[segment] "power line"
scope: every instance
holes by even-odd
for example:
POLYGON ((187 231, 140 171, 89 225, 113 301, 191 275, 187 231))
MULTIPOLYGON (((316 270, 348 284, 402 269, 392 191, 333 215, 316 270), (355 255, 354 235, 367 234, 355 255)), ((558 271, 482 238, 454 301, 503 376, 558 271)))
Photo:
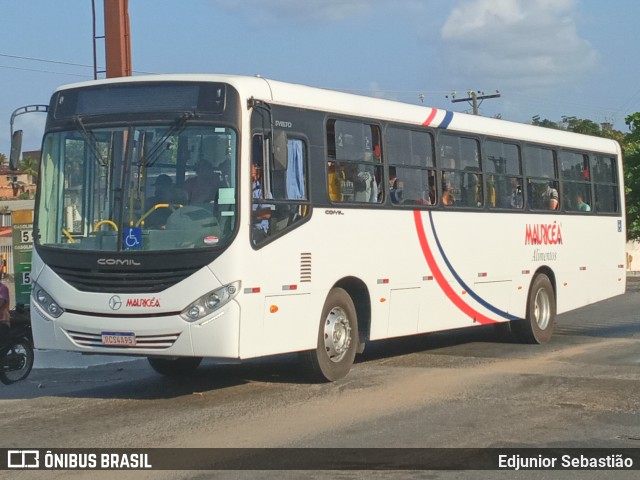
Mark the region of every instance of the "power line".
MULTIPOLYGON (((51 60, 33 57, 15 55, 0 53, 0 57, 39 62, 62 65, 80 67, 85 68, 89 68, 93 69, 95 67, 93 65, 70 62, 55 60, 51 60)), ((19 70, 34 71, 38 72, 51 73, 58 73, 60 72, 53 72, 42 70, 32 70, 23 68, 15 67, 3 67, 6 68, 11 68, 19 70)), ((133 73, 142 74, 155 74, 158 72, 137 71, 137 70, 133 73)), ((87 77, 84 75, 59 73, 63 75, 71 75, 87 77)), ((105 67, 97 67, 103 69, 105 67)))
POLYGON ((33 61, 71 66, 77 66, 82 67, 93 68, 93 65, 75 63, 71 62, 60 61, 31 57, 15 55, 7 54, 0 53, 0 57, 12 58, 15 59, 33 61))
POLYGON ((347 92, 372 92, 390 93, 409 94, 413 94, 417 95, 422 94, 428 94, 437 95, 445 93, 450 93, 450 90, 435 91, 413 90, 391 90, 379 88, 364 88, 352 89, 332 87, 318 87, 322 88, 340 91, 347 92))
POLYGON ((625 112, 629 110, 633 107, 633 105, 640 101, 640 90, 637 91, 637 92, 632 95, 631 96, 630 100, 626 100, 623 106, 619 107, 617 111, 625 112))
POLYGON ((69 73, 52 71, 39 69, 33 69, 17 67, 10 66, 0 65, 0 68, 14 70, 27 71, 31 72, 46 73, 53 74, 70 76, 86 78, 92 78, 88 75, 69 73))

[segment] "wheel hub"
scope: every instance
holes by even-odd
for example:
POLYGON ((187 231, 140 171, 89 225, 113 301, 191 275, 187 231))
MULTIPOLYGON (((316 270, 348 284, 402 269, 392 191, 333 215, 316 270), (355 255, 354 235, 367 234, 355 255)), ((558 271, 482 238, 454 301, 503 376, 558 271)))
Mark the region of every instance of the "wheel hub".
POLYGON ((324 332, 324 341, 325 349, 330 360, 336 363, 340 362, 346 354, 351 344, 351 328, 350 323, 345 311, 339 307, 334 307, 329 313, 325 321, 324 332))
POLYGON ((544 289, 540 289, 536 294, 535 298, 534 307, 534 317, 536 322, 538 326, 541 330, 545 330, 548 326, 550 320, 551 314, 550 298, 547 293, 544 289))

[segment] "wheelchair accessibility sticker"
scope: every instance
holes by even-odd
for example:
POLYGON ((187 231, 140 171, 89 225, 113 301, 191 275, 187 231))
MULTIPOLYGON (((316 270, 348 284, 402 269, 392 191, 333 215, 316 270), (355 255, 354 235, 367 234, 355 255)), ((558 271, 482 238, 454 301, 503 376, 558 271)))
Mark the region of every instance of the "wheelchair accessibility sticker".
POLYGON ((142 229, 138 227, 129 227, 124 229, 123 236, 123 249, 142 249, 142 229))

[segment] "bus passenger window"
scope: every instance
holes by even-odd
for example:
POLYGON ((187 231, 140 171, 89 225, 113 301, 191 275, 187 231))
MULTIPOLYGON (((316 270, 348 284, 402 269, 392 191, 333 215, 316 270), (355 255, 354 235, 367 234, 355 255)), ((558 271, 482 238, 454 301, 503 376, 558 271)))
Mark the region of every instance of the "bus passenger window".
POLYGON ((269 238, 277 236, 299 224, 309 213, 306 147, 303 140, 288 138, 285 132, 276 130, 274 144, 278 151, 277 157, 270 154, 271 143, 270 138, 262 135, 254 135, 251 171, 252 187, 252 226, 251 241, 253 245, 259 245, 269 238))
POLYGON ((442 202, 444 206, 453 205, 463 207, 481 208, 484 202, 483 177, 480 166, 480 147, 477 139, 450 134, 440 134, 438 138, 440 155, 439 159, 442 176, 442 202))
POLYGON ((382 199, 380 184, 383 178, 382 161, 381 134, 378 126, 357 122, 338 120, 330 120, 327 124, 327 143, 328 149, 327 170, 327 189, 330 201, 338 203, 342 202, 365 203, 380 203, 382 199))
POLYGON ((436 198, 435 173, 433 160, 434 156, 433 138, 430 132, 414 130, 394 126, 387 129, 385 154, 389 164, 390 198, 393 205, 433 205, 437 203, 436 198))
POLYGON ((489 174, 487 197, 491 208, 514 209, 524 209, 524 198, 521 155, 519 146, 496 140, 486 140, 485 145, 486 158, 484 164, 485 171, 489 174))
POLYGON ((533 210, 560 210, 559 187, 556 151, 552 149, 533 145, 526 145, 524 152, 524 158, 525 172, 529 178, 527 196, 528 203, 533 210))
POLYGON ((618 176, 616 160, 614 157, 607 157, 598 155, 591 158, 591 177, 594 185, 594 201, 592 206, 595 211, 599 213, 616 213, 620 210, 618 200, 620 192, 620 185, 618 185, 618 176))

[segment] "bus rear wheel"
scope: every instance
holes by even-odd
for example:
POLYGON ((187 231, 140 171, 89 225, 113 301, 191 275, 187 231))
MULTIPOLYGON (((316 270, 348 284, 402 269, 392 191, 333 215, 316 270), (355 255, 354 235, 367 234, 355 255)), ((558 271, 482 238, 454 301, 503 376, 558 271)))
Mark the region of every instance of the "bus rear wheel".
POLYGON ((316 349, 311 351, 307 352, 307 359, 311 376, 314 380, 323 381, 335 381, 346 376, 354 362, 358 341, 358 325, 355 307, 349 294, 343 288, 333 288, 329 293, 323 307, 320 322, 316 349))
POLYGON ((201 363, 202 359, 201 357, 188 357, 170 358, 148 357, 148 361, 151 367, 158 373, 167 376, 174 377, 185 376, 193 373, 201 363))
POLYGON ((540 344, 548 342, 551 338, 555 322, 556 306, 555 295, 551 281, 546 275, 541 273, 536 276, 531 285, 527 302, 527 313, 525 319, 511 322, 512 331, 519 340, 525 343, 540 344))

